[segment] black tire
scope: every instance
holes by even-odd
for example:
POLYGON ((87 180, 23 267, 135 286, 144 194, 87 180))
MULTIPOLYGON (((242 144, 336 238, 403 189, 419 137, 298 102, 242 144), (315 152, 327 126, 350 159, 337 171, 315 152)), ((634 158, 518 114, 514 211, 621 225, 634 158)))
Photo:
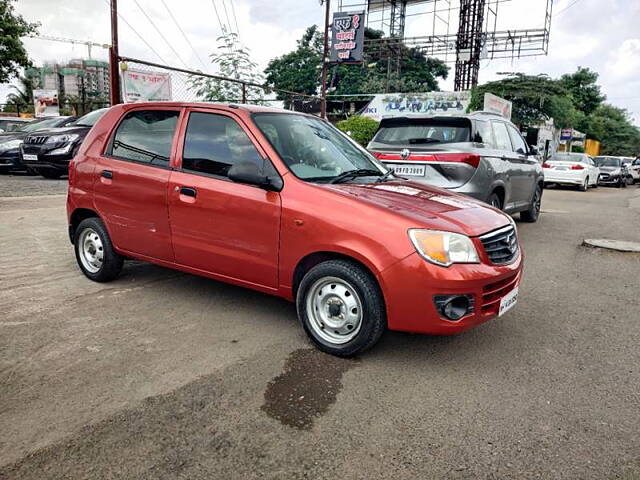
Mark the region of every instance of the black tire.
POLYGON ((580 186, 579 185, 579 189, 581 192, 585 192, 588 190, 589 184, 589 178, 588 175, 585 179, 584 183, 580 186))
POLYGON ((50 179, 59 179, 64 173, 58 170, 46 169, 36 169, 37 173, 45 178, 50 179))
POLYGON ((618 185, 619 188, 626 188, 627 186, 627 184, 626 179, 622 178, 621 178, 618 185))
POLYGON ((540 214, 541 205, 542 191, 540 185, 537 185, 533 196, 532 201, 527 210, 520 212, 520 219, 525 222, 531 223, 535 223, 538 219, 540 214))
POLYGON ((497 209, 502 210, 503 207, 501 198, 500 197, 496 192, 492 192, 490 196, 488 197, 487 202, 490 205, 497 209))
POLYGON ((306 333, 314 344, 321 350, 330 354, 342 357, 350 357, 366 351, 379 341, 387 326, 385 305, 382 293, 375 279, 369 272, 359 265, 353 262, 345 260, 329 260, 316 265, 307 272, 303 278, 298 289, 296 301, 298 316, 306 333), (314 327, 317 317, 311 318, 308 311, 308 305, 311 301, 310 295, 315 299, 315 292, 319 283, 321 284, 326 278, 329 282, 324 288, 330 289, 336 286, 331 284, 331 279, 337 279, 344 282, 353 288, 361 305, 361 320, 356 334, 345 343, 332 342, 320 336, 315 330, 327 328, 326 326, 314 327))
POLYGON ((84 219, 77 227, 74 233, 74 249, 77 262, 84 275, 91 280, 98 282, 108 282, 118 277, 123 266, 124 258, 115 252, 110 238, 102 221, 96 217, 84 219), (86 230, 87 233, 94 232, 99 237, 102 255, 102 261, 100 266, 96 271, 92 271, 87 268, 83 262, 81 250, 81 240, 86 230))

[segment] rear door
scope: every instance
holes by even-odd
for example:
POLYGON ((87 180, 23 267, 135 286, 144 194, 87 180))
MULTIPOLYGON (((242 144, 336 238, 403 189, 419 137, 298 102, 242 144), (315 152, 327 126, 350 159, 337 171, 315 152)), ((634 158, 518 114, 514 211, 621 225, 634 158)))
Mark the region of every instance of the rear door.
POLYGON ((277 173, 256 140, 239 118, 222 110, 191 109, 183 122, 181 140, 178 146, 178 167, 171 175, 169 193, 169 212, 176 263, 253 285, 275 289, 278 285, 277 271, 281 208, 280 194, 249 185, 232 182, 226 175, 233 164, 245 161, 257 163, 266 174, 273 175, 277 173))
POLYGON ((174 261, 168 217, 167 192, 173 148, 176 140, 175 132, 181 112, 181 108, 147 107, 132 110, 125 114, 114 131, 105 152, 96 162, 94 185, 94 200, 97 211, 105 221, 112 240, 116 247, 153 259, 174 261))

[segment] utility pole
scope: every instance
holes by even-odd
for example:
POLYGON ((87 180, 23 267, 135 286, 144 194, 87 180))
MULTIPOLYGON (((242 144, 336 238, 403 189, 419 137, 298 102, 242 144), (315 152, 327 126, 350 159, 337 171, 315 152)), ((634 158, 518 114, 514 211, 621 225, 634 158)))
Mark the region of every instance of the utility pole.
POLYGON ((109 50, 110 80, 110 99, 111 105, 115 105, 121 103, 120 88, 119 65, 118 32, 118 23, 117 0, 110 0, 111 26, 111 46, 109 50))
POLYGON ((329 38, 328 40, 329 31, 330 9, 330 0, 324 0, 326 9, 325 14, 324 43, 322 63, 321 99, 321 117, 326 119, 327 109, 327 101, 326 97, 327 91, 328 57, 329 51, 328 53, 329 38))

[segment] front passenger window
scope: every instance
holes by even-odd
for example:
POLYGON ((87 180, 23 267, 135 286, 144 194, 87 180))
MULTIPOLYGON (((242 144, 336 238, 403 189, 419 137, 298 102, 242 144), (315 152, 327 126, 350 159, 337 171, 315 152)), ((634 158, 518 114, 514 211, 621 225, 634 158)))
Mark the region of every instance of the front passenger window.
POLYGON ((228 172, 232 165, 245 161, 254 162, 262 171, 265 162, 249 138, 236 121, 229 117, 223 115, 197 112, 192 112, 189 116, 184 145, 182 165, 183 170, 203 173, 216 176, 227 177, 228 172))
POLYGON ((527 146, 524 140, 518 130, 511 125, 507 125, 512 144, 513 144, 513 148, 518 154, 526 155, 527 151, 527 146))

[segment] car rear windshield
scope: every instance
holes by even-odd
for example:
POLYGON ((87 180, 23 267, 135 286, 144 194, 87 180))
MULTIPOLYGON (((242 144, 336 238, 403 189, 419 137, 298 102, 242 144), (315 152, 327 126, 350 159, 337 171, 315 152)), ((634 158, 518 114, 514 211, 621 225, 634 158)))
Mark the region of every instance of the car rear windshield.
POLYGON ((549 159, 552 161, 578 162, 580 162, 583 160, 584 156, 583 154, 575 153, 577 154, 563 153, 556 153, 549 159))
POLYGON ((379 129, 371 143, 377 144, 400 145, 438 144, 451 143, 470 142, 470 136, 471 127, 469 119, 395 119, 383 120, 379 129))
POLYGON ((597 166, 617 167, 620 166, 621 162, 622 161, 618 158, 608 157, 596 157, 594 160, 597 166))

